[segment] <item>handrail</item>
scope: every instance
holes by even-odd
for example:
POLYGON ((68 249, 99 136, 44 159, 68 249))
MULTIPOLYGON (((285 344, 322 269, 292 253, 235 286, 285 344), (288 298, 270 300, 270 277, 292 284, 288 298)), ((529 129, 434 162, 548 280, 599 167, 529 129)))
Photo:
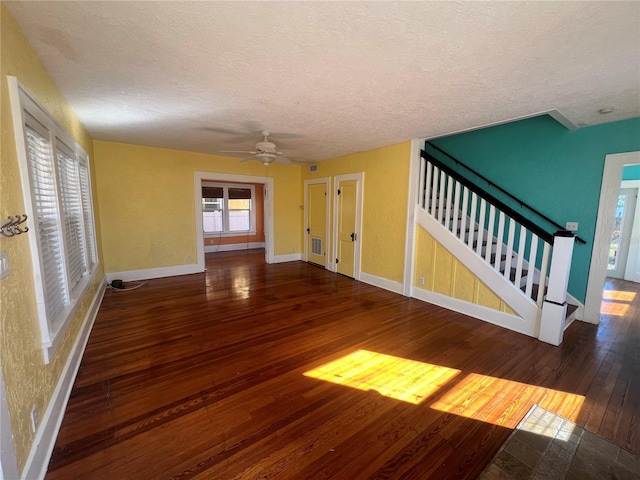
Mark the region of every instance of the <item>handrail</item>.
MULTIPOLYGON (((565 227, 564 227, 537 210, 525 203, 521 200, 499 186, 489 179, 465 164, 429 141, 425 141, 426 144, 451 159, 458 165, 466 169, 487 183, 490 187, 494 187, 515 201, 519 204, 558 229, 558 230, 565 231, 565 227)), ((472 188, 464 182, 473 183, 471 182, 454 170, 450 170, 457 174, 460 178, 452 174, 451 175, 470 189, 472 188), (461 177, 466 181, 459 180, 461 177)), ((534 232, 534 230, 525 224, 531 225, 535 225, 531 220, 527 219, 526 223, 518 221, 534 232)), ((585 244, 588 242, 576 235, 576 241, 581 244, 585 244)), ((436 160, 440 164, 447 166, 428 153, 425 148, 423 152, 427 155, 436 160)), ((496 199, 484 190, 481 191, 488 195, 489 195, 494 199, 496 199)))
POLYGON ((440 169, 459 182, 470 190, 489 202, 532 232, 549 244, 553 245, 553 240, 554 234, 550 233, 539 226, 482 188, 475 184, 458 172, 453 169, 424 150, 421 150, 421 156, 435 165, 440 169))

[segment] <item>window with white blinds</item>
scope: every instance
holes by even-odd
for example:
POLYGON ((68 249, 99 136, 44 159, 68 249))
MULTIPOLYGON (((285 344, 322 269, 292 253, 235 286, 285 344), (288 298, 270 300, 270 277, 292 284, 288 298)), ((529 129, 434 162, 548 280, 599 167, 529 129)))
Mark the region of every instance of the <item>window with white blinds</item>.
POLYGON ((89 175, 88 158, 80 156, 78 163, 80 182, 80 188, 82 207, 82 214, 84 222, 84 233, 86 237, 87 258, 89 263, 88 267, 91 272, 97 263, 95 234, 93 224, 93 216, 91 198, 90 179, 89 175))
POLYGON ((59 315, 69 299, 64 276, 63 254, 62 240, 58 226, 59 222, 59 216, 54 165, 48 131, 31 116, 27 114, 25 128, 32 194, 37 224, 37 230, 41 256, 46 313, 48 318, 54 319, 59 315))
POLYGON ((244 233, 254 233, 256 229, 255 206, 255 186, 250 184, 232 184, 208 182, 202 182, 202 196, 203 230, 205 235, 214 236, 222 235, 226 236, 244 233))
POLYGON ((81 188, 78 164, 75 155, 67 153, 66 148, 57 141, 56 153, 58 162, 59 182, 61 199, 63 223, 62 227, 67 247, 69 283, 71 289, 75 288, 87 270, 86 246, 84 236, 81 188))
POLYGON ((63 128, 20 86, 15 82, 10 82, 14 112, 14 122, 25 200, 25 209, 30 221, 30 242, 34 268, 34 277, 42 339, 45 355, 45 362, 49 360, 73 314, 75 305, 82 297, 97 263, 96 245, 88 158, 83 150, 63 128), (19 109, 13 99, 16 94, 19 98, 19 109))

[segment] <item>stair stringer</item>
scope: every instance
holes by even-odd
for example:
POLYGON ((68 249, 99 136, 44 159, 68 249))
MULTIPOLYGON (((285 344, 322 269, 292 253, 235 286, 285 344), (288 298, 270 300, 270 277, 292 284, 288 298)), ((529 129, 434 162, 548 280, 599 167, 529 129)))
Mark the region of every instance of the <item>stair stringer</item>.
MULTIPOLYGON (((518 317, 496 311, 496 315, 490 319, 478 317, 476 313, 478 306, 469 302, 459 301, 456 310, 466 314, 530 336, 537 337, 539 333, 539 319, 540 311, 534 301, 527 296, 479 256, 422 208, 416 206, 416 213, 415 218, 416 224, 423 228, 441 245, 468 269, 518 315, 518 317), (467 311, 460 311, 461 304, 469 304, 467 311)), ((428 300, 422 295, 414 295, 418 298, 428 300)))

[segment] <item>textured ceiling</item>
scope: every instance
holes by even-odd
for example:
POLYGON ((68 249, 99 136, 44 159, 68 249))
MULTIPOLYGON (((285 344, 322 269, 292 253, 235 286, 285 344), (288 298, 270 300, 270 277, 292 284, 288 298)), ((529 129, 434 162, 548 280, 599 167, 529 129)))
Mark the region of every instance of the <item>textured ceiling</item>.
POLYGON ((39 56, 89 132, 97 139, 211 153, 233 149, 251 149, 260 138, 258 131, 266 127, 275 133, 272 139, 287 156, 310 162, 418 138, 429 138, 556 109, 578 127, 640 116, 640 2, 101 2, 25 1, 6 3, 39 56), (616 110, 604 116, 597 111, 606 106, 616 110))

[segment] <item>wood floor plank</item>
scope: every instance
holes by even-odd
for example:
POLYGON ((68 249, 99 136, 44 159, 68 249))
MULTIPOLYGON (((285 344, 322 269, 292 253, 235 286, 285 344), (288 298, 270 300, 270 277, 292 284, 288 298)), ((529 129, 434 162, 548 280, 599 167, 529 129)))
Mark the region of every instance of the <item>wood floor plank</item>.
MULTIPOLYGON (((265 265, 263 251, 207 254, 207 273, 152 280, 132 292, 107 291, 93 328, 49 465, 48 479, 88 478, 125 479, 155 478, 250 479, 350 478, 475 479, 534 402, 567 417, 631 451, 640 453, 638 430, 640 418, 640 288, 631 282, 609 281, 607 285, 615 302, 628 304, 625 315, 604 314, 600 326, 576 322, 567 330, 562 347, 555 347, 481 321, 343 277, 302 262, 265 265)), ((625 310, 617 305, 608 312, 625 310)))

